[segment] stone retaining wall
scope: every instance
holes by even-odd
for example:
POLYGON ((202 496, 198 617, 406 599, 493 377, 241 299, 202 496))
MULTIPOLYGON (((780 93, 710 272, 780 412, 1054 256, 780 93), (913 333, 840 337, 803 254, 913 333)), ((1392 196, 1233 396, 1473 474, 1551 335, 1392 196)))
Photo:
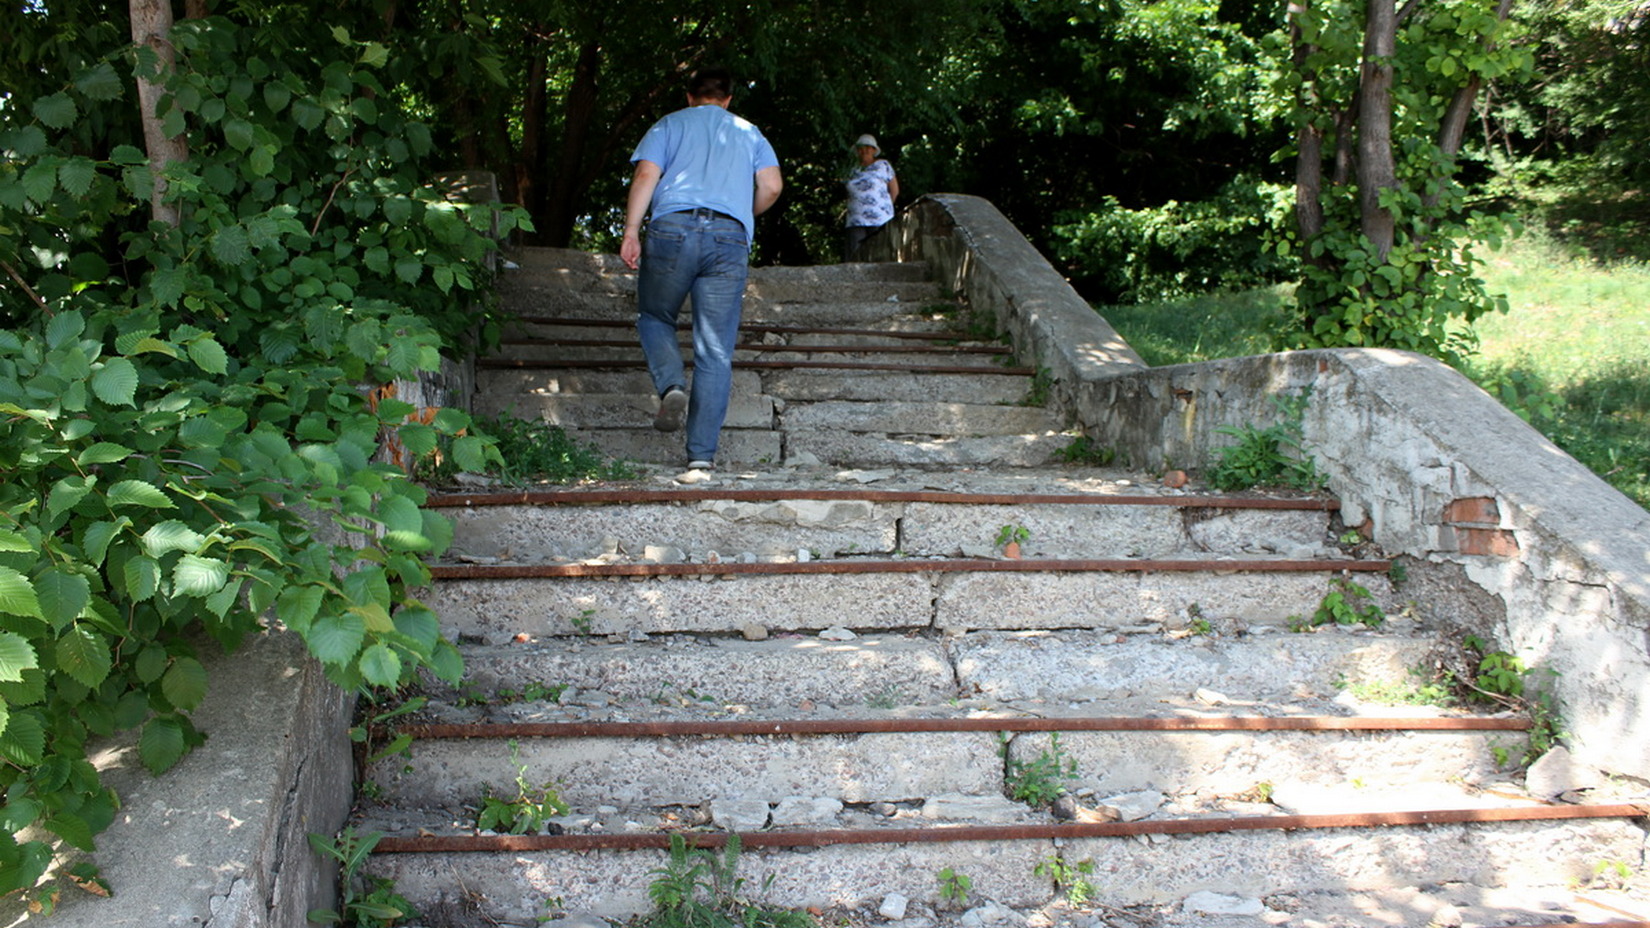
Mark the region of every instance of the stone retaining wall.
POLYGON ((937 276, 1011 334, 1024 360, 1048 369, 1056 380, 1053 399, 1075 413, 1087 435, 1138 468, 1198 467, 1232 439, 1216 430, 1226 426, 1267 426, 1279 418, 1272 397, 1311 391, 1304 424, 1305 444, 1342 502, 1344 523, 1361 527, 1388 552, 1412 557, 1462 576, 1494 602, 1499 645, 1558 675, 1550 679, 1578 759, 1608 772, 1650 781, 1650 514, 1574 460, 1453 369, 1423 355, 1387 350, 1317 350, 1150 369, 990 203, 970 196, 940 195, 921 199, 870 243, 874 260, 927 261, 937 276))

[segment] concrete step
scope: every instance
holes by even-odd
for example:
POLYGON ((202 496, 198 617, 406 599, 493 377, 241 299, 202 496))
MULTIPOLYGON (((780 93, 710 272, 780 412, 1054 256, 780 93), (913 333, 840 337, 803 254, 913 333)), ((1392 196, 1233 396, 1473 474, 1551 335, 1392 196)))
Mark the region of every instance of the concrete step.
MULTIPOLYGON (((625 266, 616 254, 594 253, 576 250, 539 247, 518 247, 510 250, 506 257, 516 266, 505 271, 500 280, 510 284, 526 284, 572 290, 590 289, 613 283, 634 285, 636 273, 625 266)), ((795 286, 840 284, 862 282, 918 283, 929 281, 927 266, 915 263, 881 262, 856 262, 838 264, 794 267, 780 266, 759 266, 748 269, 751 283, 795 286)))
MULTIPOLYGON (((485 416, 509 412, 524 419, 540 419, 568 430, 603 429, 644 429, 663 439, 652 425, 659 403, 650 388, 641 393, 535 393, 515 394, 493 391, 477 396, 474 407, 477 414, 485 416)), ((772 398, 759 394, 731 393, 724 429, 771 429, 775 423, 775 403, 772 398)), ((671 439, 671 444, 680 445, 682 437, 678 434, 671 439)))
POLYGON ((794 561, 800 549, 817 558, 903 553, 908 556, 993 557, 1004 525, 1020 526, 1029 534, 1021 546, 1024 557, 1071 558, 1203 556, 1254 554, 1305 558, 1334 556, 1328 541, 1330 511, 1320 500, 1281 501, 1147 492, 1009 496, 910 489, 853 490, 834 480, 807 487, 807 476, 797 474, 786 496, 781 490, 662 488, 568 490, 523 497, 518 494, 437 496, 431 501, 454 521, 454 538, 449 561, 535 563, 597 558, 621 552, 640 557, 648 545, 676 548, 689 560, 702 561, 712 551, 732 560, 748 552, 761 561, 794 561), (1286 502, 1303 508, 1260 508, 1286 502))
MULTIPOLYGON (((816 291, 799 298, 782 299, 748 296, 743 303, 742 320, 747 323, 813 327, 919 326, 924 323, 951 316, 950 304, 938 299, 891 300, 885 297, 856 299, 852 291, 816 291)), ((611 321, 633 323, 636 315, 636 299, 633 293, 569 291, 548 287, 541 290, 506 293, 513 311, 522 315, 569 319, 611 321)), ((689 305, 683 314, 692 313, 689 305)))
MULTIPOLYGON (((1088 838, 946 841, 940 824, 900 828, 903 833, 926 830, 932 839, 894 845, 835 844, 808 848, 761 847, 764 836, 747 834, 738 869, 751 901, 790 908, 874 908, 892 893, 956 917, 958 908, 941 896, 938 874, 946 870, 970 879, 970 906, 986 899, 1007 907, 1034 908, 1054 902, 1057 892, 1045 865, 1052 859, 1093 863, 1085 877, 1094 909, 1111 913, 1124 906, 1178 904, 1199 891, 1250 897, 1307 896, 1332 888, 1339 893, 1377 893, 1415 886, 1476 886, 1498 875, 1523 891, 1563 889, 1591 878, 1589 860, 1633 859, 1643 835, 1635 824, 1614 818, 1400 825, 1377 828, 1319 827, 1248 828, 1265 821, 1238 819, 1239 830, 1198 833, 1215 822, 1150 822, 1157 832, 1088 838)), ((459 887, 487 886, 484 903, 491 918, 524 922, 542 912, 545 898, 557 897, 568 910, 621 919, 650 910, 646 889, 667 856, 662 850, 600 850, 575 853, 532 849, 531 841, 506 841, 521 848, 502 854, 408 850, 430 842, 407 841, 373 858, 368 871, 394 879, 396 889, 430 912, 460 895, 459 887)), ((619 830, 635 819, 608 815, 604 828, 619 830)), ((1353 921, 1332 924, 1410 924, 1420 928, 1426 921, 1353 921)))
POLYGON ((689 692, 711 712, 739 706, 741 712, 821 711, 862 712, 881 706, 915 712, 959 699, 1051 717, 1079 711, 1101 715, 1260 711, 1292 714, 1392 710, 1366 707, 1342 693, 1342 688, 1402 687, 1434 651, 1431 639, 1408 628, 1373 634, 1332 631, 1304 634, 1276 632, 1212 637, 1156 632, 1125 634, 1074 630, 1027 633, 976 632, 958 636, 869 633, 849 639, 779 632, 761 641, 734 637, 661 635, 641 640, 600 634, 592 615, 588 635, 554 636, 526 635, 467 646, 468 686, 485 693, 535 684, 573 687, 636 713, 689 692))
MULTIPOLYGON (((930 351, 910 350, 910 346, 895 345, 873 350, 867 347, 836 344, 803 350, 789 347, 746 346, 735 349, 734 363, 745 361, 764 362, 770 366, 801 365, 807 362, 825 362, 912 366, 966 366, 988 371, 991 366, 1014 367, 1012 356, 996 348, 980 348, 969 350, 946 347, 930 351)), ((518 340, 505 343, 488 359, 493 362, 514 361, 549 367, 559 364, 591 366, 604 361, 613 366, 639 366, 646 361, 641 349, 634 340, 605 339, 581 341, 534 341, 518 340)), ((681 352, 684 363, 692 364, 692 347, 684 342, 681 352)))
MULTIPOLYGON (((1005 375, 1001 369, 990 371, 990 377, 976 374, 933 374, 871 370, 771 369, 759 370, 735 366, 732 395, 764 394, 789 401, 847 400, 870 401, 881 399, 910 402, 932 399, 937 396, 965 396, 981 404, 1006 404, 1022 402, 1032 390, 1032 377, 1021 375, 1005 375)), ((511 394, 534 393, 567 394, 592 393, 632 393, 650 397, 654 388, 645 370, 639 365, 623 370, 534 368, 520 369, 478 367, 476 398, 490 408, 501 408, 512 402, 511 394)))
MULTIPOLYGON (((1229 627, 1285 626, 1317 608, 1342 562, 1274 562, 1255 559, 1222 559, 1213 571, 1205 561, 1184 562, 1189 569, 1155 569, 1145 560, 1113 562, 1098 569, 1070 560, 1004 562, 931 558, 771 564, 458 565, 432 568, 439 582, 421 597, 457 633, 485 641, 506 641, 518 636, 568 635, 588 628, 600 634, 679 632, 730 633, 752 626, 790 632, 817 631, 847 624, 860 631, 933 628, 954 631, 981 629, 1085 629, 1131 631, 1187 629, 1206 612, 1229 627)), ((1381 574, 1357 575, 1383 602, 1391 598, 1381 574)))
MULTIPOLYGON (((604 735, 549 737, 504 735, 515 727, 495 725, 497 738, 417 736, 407 751, 373 767, 369 775, 378 801, 404 808, 460 809, 487 794, 508 796, 523 766, 534 783, 553 782, 561 801, 585 813, 607 804, 623 808, 702 807, 720 802, 755 801, 773 805, 795 796, 835 805, 886 803, 913 805, 966 795, 976 800, 965 816, 977 820, 1048 821, 1048 813, 1038 805, 1015 803, 1001 754, 1006 749, 1010 764, 1052 759, 1073 765, 1046 777, 1042 788, 1066 787, 1084 802, 1128 810, 1131 819, 1216 797, 1273 805, 1265 814, 1329 814, 1342 811, 1459 807, 1470 798, 1460 785, 1443 794, 1422 784, 1448 781, 1476 788, 1501 779, 1492 748, 1523 740, 1503 731, 1132 731, 1017 734, 987 731, 881 731, 811 735, 653 736, 604 735), (1380 752, 1404 752, 1405 763, 1385 764, 1380 752)), ((821 827, 852 827, 831 817, 821 827)), ((747 823, 752 830, 771 824, 765 820, 747 823)))

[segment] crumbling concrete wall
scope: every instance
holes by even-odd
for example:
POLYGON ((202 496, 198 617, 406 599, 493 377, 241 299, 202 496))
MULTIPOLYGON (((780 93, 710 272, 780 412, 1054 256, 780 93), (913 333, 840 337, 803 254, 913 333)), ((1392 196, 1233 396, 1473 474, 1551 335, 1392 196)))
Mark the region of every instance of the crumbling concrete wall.
POLYGON ((1023 362, 1047 368, 1055 378, 1054 399, 1075 413, 1086 434, 1137 468, 1197 468, 1231 440, 1221 427, 1266 426, 1279 420, 1275 396, 1311 393, 1303 425, 1306 446, 1342 503, 1343 521, 1362 528, 1388 552, 1449 569, 1501 604, 1492 633, 1501 645, 1547 671, 1579 760, 1613 773, 1650 781, 1650 514, 1570 457, 1456 371, 1420 354, 1382 350, 1303 351, 1149 369, 989 202, 945 194, 922 199, 872 241, 875 258, 928 262, 940 279, 1013 336, 1023 362))

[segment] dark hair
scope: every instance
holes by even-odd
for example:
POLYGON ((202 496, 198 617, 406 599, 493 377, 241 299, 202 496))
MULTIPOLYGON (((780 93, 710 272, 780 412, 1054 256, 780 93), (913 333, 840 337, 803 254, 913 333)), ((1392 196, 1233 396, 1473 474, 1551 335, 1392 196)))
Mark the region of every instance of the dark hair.
POLYGON ((695 71, 689 79, 687 89, 688 95, 697 99, 709 99, 718 100, 730 98, 732 94, 733 78, 726 69, 712 68, 695 71))

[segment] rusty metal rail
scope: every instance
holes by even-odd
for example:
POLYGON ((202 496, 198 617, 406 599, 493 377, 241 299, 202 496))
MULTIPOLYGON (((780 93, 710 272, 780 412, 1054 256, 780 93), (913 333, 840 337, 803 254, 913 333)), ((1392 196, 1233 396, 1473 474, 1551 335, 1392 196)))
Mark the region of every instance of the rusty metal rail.
MULTIPOLYGON (((786 335, 819 335, 863 337, 942 342, 978 342, 987 340, 972 338, 960 333, 943 331, 894 331, 874 329, 839 327, 818 327, 771 323, 747 323, 741 322, 740 333, 770 333, 786 335)), ((614 328, 634 331, 634 322, 625 320, 536 316, 518 316, 515 321, 536 325, 587 328, 614 328)), ((635 345, 637 340, 631 338, 626 344, 635 345)), ((503 343, 512 343, 508 338, 503 343)))
MULTIPOLYGON (((855 844, 906 844, 964 841, 996 841, 1206 834, 1248 831, 1375 827, 1612 818, 1640 818, 1650 815, 1650 808, 1628 804, 1600 804, 1474 809, 1455 809, 1298 815, 1217 817, 1102 823, 1056 823, 1016 825, 940 826, 917 828, 821 829, 738 833, 744 847, 816 847, 855 844)), ((669 847, 669 832, 556 835, 474 835, 383 837, 374 850, 383 853, 512 852, 608 849, 652 849, 669 847)), ((678 832, 691 847, 719 847, 726 844, 728 832, 678 832)))
POLYGON ((417 724, 396 726, 394 731, 421 739, 728 736, 942 732, 1063 732, 1108 731, 1179 732, 1279 731, 1286 732, 1461 731, 1523 731, 1532 727, 1528 718, 1478 716, 1409 718, 1338 716, 1298 716, 1288 717, 1234 716, 1227 717, 939 718, 827 719, 708 719, 692 721, 599 721, 417 724))
POLYGON ((1053 572, 1178 572, 1201 571, 1258 572, 1384 572, 1392 566, 1390 560, 1337 560, 1109 559, 1028 559, 912 558, 867 560, 854 558, 822 561, 737 563, 496 564, 492 565, 456 564, 431 565, 430 570, 433 579, 497 579, 737 575, 868 574, 872 573, 1053 572))
POLYGON ((1163 496, 1056 493, 980 493, 922 490, 796 489, 646 489, 630 487, 595 487, 559 490, 443 493, 430 494, 428 505, 436 507, 522 505, 584 505, 622 503, 682 503, 715 500, 754 502, 796 500, 835 500, 881 503, 915 502, 978 505, 1082 505, 1161 506, 1186 509, 1230 509, 1336 511, 1340 501, 1320 498, 1283 498, 1236 496, 1163 496))
MULTIPOLYGON (((785 361, 735 360, 731 363, 734 369, 806 369, 851 370, 908 373, 1033 376, 1036 372, 1034 368, 998 366, 894 364, 890 363, 814 361, 807 360, 785 361)), ((475 362, 477 367, 489 369, 518 369, 531 370, 564 368, 569 369, 644 369, 646 365, 642 359, 618 360, 533 360, 482 358, 475 362)), ((684 360, 685 367, 692 368, 692 360, 684 360)))
MULTIPOLYGON (((939 345, 831 345, 827 344, 773 345, 756 342, 740 342, 735 345, 735 350, 762 353, 877 354, 887 353, 904 354, 926 354, 931 353, 1006 356, 1013 352, 1005 346, 939 345)), ((639 349, 636 340, 519 337, 500 340, 500 344, 517 347, 597 348, 639 349)))

